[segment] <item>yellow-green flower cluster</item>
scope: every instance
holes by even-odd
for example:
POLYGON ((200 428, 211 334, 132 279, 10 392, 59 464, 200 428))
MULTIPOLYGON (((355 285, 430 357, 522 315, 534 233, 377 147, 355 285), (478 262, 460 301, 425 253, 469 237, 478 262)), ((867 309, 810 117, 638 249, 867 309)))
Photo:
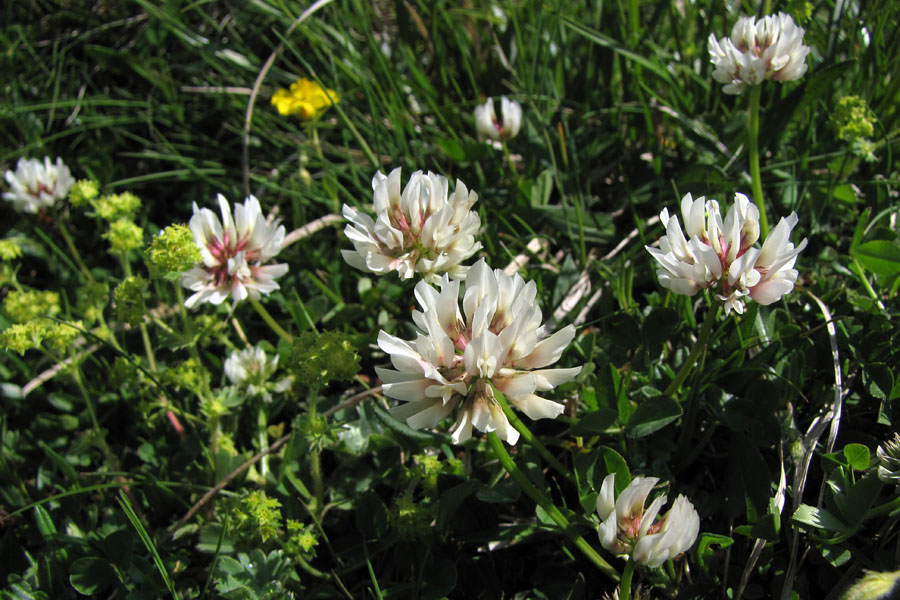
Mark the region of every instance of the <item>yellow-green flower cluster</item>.
POLYGON ((277 535, 279 524, 282 518, 280 509, 281 505, 277 499, 268 497, 263 491, 256 490, 251 492, 242 499, 241 506, 235 513, 238 528, 258 533, 263 542, 277 535))
POLYGON ((318 117, 333 104, 339 102, 339 97, 336 91, 324 88, 314 81, 305 78, 301 78, 290 85, 290 89, 280 89, 276 91, 271 100, 271 104, 275 106, 279 113, 284 116, 293 115, 299 115, 301 119, 308 120, 318 117))
POLYGON ((148 286, 147 280, 140 276, 133 276, 125 279, 115 288, 113 296, 118 319, 133 326, 137 326, 141 322, 146 311, 144 296, 148 286))
POLYGON ((151 277, 166 277, 173 273, 175 277, 180 277, 182 273, 202 261, 202 256, 191 231, 187 226, 180 224, 167 226, 159 235, 154 237, 145 253, 145 260, 151 277))
POLYGON ((99 191, 99 183, 93 180, 78 180, 69 191, 68 199, 71 205, 75 207, 81 207, 97 198, 99 191))
POLYGON ((143 230, 130 219, 124 217, 111 222, 109 231, 102 236, 110 242, 112 252, 124 253, 139 248, 143 245, 143 230))
POLYGON ((132 218, 141 207, 141 201, 139 197, 130 192, 125 192, 121 194, 115 194, 105 195, 91 200, 91 204, 94 210, 94 214, 108 221, 114 221, 123 218, 132 218))
POLYGON ((323 386, 334 380, 349 381, 359 372, 359 357, 355 347, 344 333, 332 331, 317 333, 306 331, 295 340, 290 359, 290 367, 297 376, 299 382, 309 387, 318 387, 323 386))
MULTIPOLYGON (((164 382, 176 388, 192 392, 199 395, 207 386, 209 379, 209 373, 196 358, 190 358, 181 362, 177 366, 166 371, 164 375, 164 382)), ((210 399, 211 403, 209 407, 211 414, 215 412, 217 416, 227 413, 227 408, 221 398, 210 399)))
POLYGON ((60 313, 60 299, 58 293, 51 291, 23 290, 14 290, 9 292, 3 303, 4 310, 11 320, 17 323, 22 323, 42 316, 53 317, 60 313))
POLYGON ((14 241, 9 239, 0 240, 0 259, 7 261, 21 257, 22 253, 22 247, 14 241))
POLYGON ((307 561, 315 557, 314 547, 318 545, 318 540, 315 534, 301 522, 289 518, 286 523, 290 536, 284 546, 286 552, 292 555, 299 556, 307 561))
POLYGON ((831 124, 840 139, 848 142, 853 153, 870 163, 878 160, 874 153, 874 144, 870 139, 874 134, 874 125, 876 118, 864 99, 858 96, 853 95, 843 97, 839 100, 831 119, 831 124))
POLYGON ((84 324, 80 321, 69 323, 51 321, 44 319, 33 319, 26 322, 13 324, 0 334, 0 347, 24 355, 26 351, 40 348, 43 343, 57 352, 62 353, 79 334, 84 324))

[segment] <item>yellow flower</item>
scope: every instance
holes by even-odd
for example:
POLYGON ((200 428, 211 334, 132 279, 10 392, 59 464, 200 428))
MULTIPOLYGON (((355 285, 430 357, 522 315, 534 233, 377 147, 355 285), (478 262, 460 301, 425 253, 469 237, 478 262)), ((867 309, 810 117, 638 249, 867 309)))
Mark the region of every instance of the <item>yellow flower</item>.
POLYGON ((271 100, 271 104, 275 106, 280 114, 285 116, 296 114, 305 120, 313 119, 321 115, 329 107, 340 100, 336 91, 321 87, 318 83, 301 77, 287 89, 280 89, 276 91, 271 100))

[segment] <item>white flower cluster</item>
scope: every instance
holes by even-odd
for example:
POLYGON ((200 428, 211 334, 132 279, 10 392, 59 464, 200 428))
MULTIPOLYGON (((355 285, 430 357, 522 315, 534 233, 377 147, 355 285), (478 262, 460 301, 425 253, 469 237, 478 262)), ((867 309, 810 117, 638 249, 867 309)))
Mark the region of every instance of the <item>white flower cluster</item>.
POLYGON ((458 180, 453 195, 449 194, 448 180, 440 175, 418 171, 413 173, 401 194, 401 168, 396 168, 388 176, 378 172, 372 180, 375 219, 347 205, 343 205, 343 216, 350 221, 344 232, 354 245, 354 250, 342 250, 343 259, 350 265, 364 271, 381 274, 396 270, 402 279, 410 279, 418 272, 426 281, 437 282, 443 272, 455 279, 464 278, 468 267, 460 265, 481 248, 481 243, 474 240, 481 224, 478 214, 470 209, 478 199, 477 193, 468 190, 464 183, 458 180))
POLYGON ((480 140, 489 139, 497 141, 511 139, 519 133, 522 122, 522 109, 520 104, 503 96, 501 100, 501 110, 502 120, 498 120, 495 111, 493 98, 488 98, 484 104, 476 106, 474 113, 477 134, 480 140))
POLYGON ((291 382, 290 375, 276 382, 268 381, 277 370, 279 359, 277 354, 270 360, 261 346, 253 346, 240 351, 234 350, 224 364, 224 371, 229 380, 237 387, 244 388, 249 396, 258 396, 267 402, 271 401, 271 392, 283 392, 290 388, 291 382))
POLYGON ((807 244, 806 238, 796 247, 790 241, 790 233, 799 220, 796 213, 781 219, 760 248, 753 247, 759 237, 759 211, 745 195, 738 193, 723 222, 718 202, 701 197, 695 200, 687 193, 680 202, 687 238, 683 232, 677 216, 670 216, 666 207, 659 216, 666 229, 666 234, 659 240, 659 248, 645 247, 660 265, 657 274, 661 285, 677 293, 693 295, 702 289, 714 287, 720 300, 725 301, 726 314, 733 310, 743 314, 744 298, 748 296, 760 304, 769 305, 793 289, 799 273, 793 267, 797 257, 807 244))
POLYGON ((749 86, 761 84, 765 80, 787 81, 800 78, 807 70, 806 58, 811 49, 802 43, 805 30, 797 26, 789 15, 781 13, 775 16, 766 16, 758 21, 753 17, 742 17, 734 25, 730 36, 717 41, 713 34, 709 39, 709 53, 714 67, 713 78, 724 85, 723 92, 730 94, 740 94, 749 86))
POLYGON ((280 288, 275 279, 287 273, 289 267, 285 264, 262 265, 280 252, 286 229, 276 222, 268 223, 262 214, 258 200, 253 196, 249 196, 244 203, 235 205, 233 218, 229 202, 219 193, 218 200, 222 217, 222 221, 209 209, 199 209, 196 203, 192 204, 194 213, 189 223, 195 242, 201 251, 202 261, 182 275, 182 286, 196 292, 185 301, 185 306, 191 308, 204 302, 220 305, 229 295, 233 295, 235 304, 249 297, 256 299, 280 288))
POLYGON ((16 211, 31 213, 37 213, 40 209, 51 207, 59 200, 64 199, 75 182, 68 168, 59 157, 53 165, 49 157, 44 157, 43 162, 37 159, 31 159, 19 158, 15 172, 8 170, 5 174, 5 178, 12 190, 3 194, 3 198, 12 203, 16 211))
POLYGON ((679 494, 668 512, 656 521, 657 514, 668 499, 664 496, 656 497, 645 511, 644 505, 648 495, 658 481, 655 477, 635 477, 616 499, 614 489, 615 473, 604 478, 595 508, 601 520, 599 531, 601 545, 607 550, 616 554, 629 554, 638 563, 654 568, 688 550, 693 544, 699 532, 699 516, 692 504, 687 498, 679 494))
POLYGON ((535 301, 537 290, 534 282, 526 283, 518 274, 510 276, 499 269, 493 270, 481 259, 468 273, 461 311, 458 303, 460 283, 443 276, 439 291, 425 282, 417 283, 415 293, 422 310, 413 312, 413 320, 420 330, 415 341, 406 341, 381 331, 378 338, 379 347, 389 354, 394 369, 377 368, 385 395, 405 403, 391 410, 391 414, 415 428, 433 427, 456 410, 456 420, 451 430, 453 443, 461 443, 471 437, 473 427, 483 432, 497 431, 497 436, 514 445, 520 434, 510 424, 494 396, 494 388, 502 392, 511 404, 533 419, 558 417, 565 407, 561 404, 538 396, 535 392, 547 391, 574 378, 582 368, 543 369, 557 361, 576 333, 572 324, 549 336, 541 324, 542 314, 535 301))

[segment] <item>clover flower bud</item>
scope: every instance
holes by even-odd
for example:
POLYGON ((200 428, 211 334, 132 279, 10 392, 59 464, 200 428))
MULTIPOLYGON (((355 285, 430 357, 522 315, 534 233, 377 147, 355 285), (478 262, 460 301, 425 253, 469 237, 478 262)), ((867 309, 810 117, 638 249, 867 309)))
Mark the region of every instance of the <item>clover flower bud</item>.
POLYGON ((279 355, 269 358, 261 346, 253 346, 240 351, 234 350, 224 364, 224 371, 229 380, 237 387, 246 390, 247 395, 254 397, 260 397, 265 403, 272 400, 271 392, 281 393, 290 388, 293 379, 289 376, 278 381, 270 381, 278 367, 279 355))
POLYGON ((876 453, 879 463, 877 472, 880 480, 885 483, 891 485, 900 485, 900 436, 896 432, 893 439, 881 445, 877 448, 876 453))
POLYGON ((501 99, 501 111, 502 119, 498 120, 495 111, 493 98, 488 98, 484 104, 476 106, 474 113, 477 134, 480 140, 488 139, 495 140, 507 140, 516 137, 521 129, 522 119, 522 109, 521 104, 504 96, 501 99))
POLYGON ((180 224, 175 224, 167 227, 153 238, 145 253, 145 262, 151 277, 180 276, 182 272, 186 271, 202 259, 201 253, 194 240, 193 234, 187 226, 180 224))

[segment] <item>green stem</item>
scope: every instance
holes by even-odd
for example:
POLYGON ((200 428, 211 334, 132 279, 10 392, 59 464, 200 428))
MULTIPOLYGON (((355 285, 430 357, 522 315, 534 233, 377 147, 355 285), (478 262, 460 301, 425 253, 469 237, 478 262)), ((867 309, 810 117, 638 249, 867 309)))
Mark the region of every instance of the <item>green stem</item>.
POLYGON ((515 164, 512 159, 511 153, 509 151, 507 144, 505 140, 501 140, 502 149, 507 163, 511 172, 513 180, 515 184, 516 189, 518 190, 519 178, 518 171, 515 164))
MULTIPOLYGON (((142 341, 150 370, 152 372, 157 372, 157 366, 153 349, 146 324, 142 319, 139 325, 142 341)), ((132 269, 126 253, 123 252, 119 255, 126 277, 132 277, 132 269)))
POLYGON ((759 113, 762 85, 755 85, 751 87, 748 123, 748 153, 752 183, 752 190, 754 202, 758 208, 760 215, 760 232, 762 240, 768 236, 769 228, 763 194, 760 174, 758 140, 759 126, 759 113))
POLYGON ((250 303, 257 312, 271 329, 282 339, 292 344, 293 339, 291 335, 284 330, 275 320, 259 301, 253 298, 249 298, 250 303))
POLYGON ((631 583, 634 571, 635 562, 631 556, 629 556, 622 577, 619 592, 619 600, 630 600, 631 596, 631 583))
POLYGON ((571 481, 573 476, 569 471, 534 435, 527 426, 512 409, 509 403, 503 394, 494 388, 494 392, 495 398, 502 408, 504 413, 509 421, 520 434, 524 440, 537 450, 540 455, 560 474, 571 481))
MULTIPOLYGON (((692 368, 707 349, 712 330, 712 326, 716 319, 720 303, 714 300, 709 309, 697 341, 687 359, 672 382, 665 391, 664 395, 669 396, 676 392, 692 368)), ((674 456, 683 457, 691 451, 688 447, 695 430, 700 401, 699 394, 694 393, 689 395, 688 408, 676 444, 674 456)), ((672 464, 681 464, 681 460, 675 460, 672 464)))
POLYGON ((896 510, 900 509, 900 495, 892 500, 872 508, 867 511, 864 520, 883 515, 888 514, 896 510))
POLYGON ((666 396, 670 396, 676 392, 687 376, 701 354, 707 347, 720 303, 719 301, 713 300, 701 329, 698 339, 691 351, 688 357, 682 365, 675 377, 662 394, 666 396))
POLYGON ((57 221, 58 228, 62 237, 69 249, 73 258, 78 266, 84 274, 89 282, 93 282, 94 280, 90 271, 87 267, 78 251, 68 230, 63 221, 61 219, 57 221))
MULTIPOLYGON (((259 402, 259 407, 257 415, 257 430, 258 442, 260 451, 264 450, 268 445, 267 422, 267 416, 263 402, 259 402)), ((270 454, 263 456, 260 462, 260 475, 266 480, 268 473, 268 461, 270 454)))
POLYGON ((501 441, 494 432, 488 432, 487 437, 488 443, 501 464, 523 491, 545 511, 579 550, 604 573, 614 580, 619 580, 619 575, 615 568, 602 558, 585 539, 572 528, 568 520, 551 501, 551 500, 533 485, 512 459, 501 441))
MULTIPOLYGON (((318 439, 312 439, 310 446, 310 461, 315 499, 314 516, 316 520, 320 520, 322 516, 324 507, 324 483, 321 472, 321 467, 319 450, 318 445, 318 439)), ((319 430, 317 422, 317 402, 318 390, 312 389, 309 396, 307 418, 310 427, 315 429, 315 432, 318 436, 319 430)))

